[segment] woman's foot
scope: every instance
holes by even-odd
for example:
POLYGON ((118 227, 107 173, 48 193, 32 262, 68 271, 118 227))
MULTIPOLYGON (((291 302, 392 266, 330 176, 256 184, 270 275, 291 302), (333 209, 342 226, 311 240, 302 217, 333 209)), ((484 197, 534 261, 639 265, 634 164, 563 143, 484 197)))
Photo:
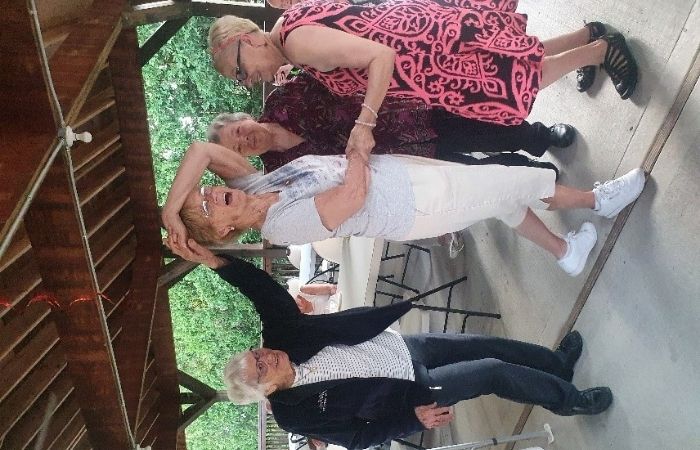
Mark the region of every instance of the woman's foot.
POLYGON ((646 179, 644 171, 640 168, 636 168, 621 177, 601 183, 596 183, 593 192, 595 199, 595 203, 594 212, 598 215, 609 218, 613 218, 623 209, 638 198, 644 187, 646 179))
POLYGON ((549 145, 554 147, 563 148, 570 146, 574 142, 576 135, 576 130, 572 125, 561 123, 557 123, 549 127, 549 145))
POLYGON ((618 93, 623 100, 629 98, 633 93, 636 87, 638 79, 638 71, 637 64, 628 46, 624 37, 619 33, 611 33, 600 38, 608 43, 605 57, 603 63, 603 67, 609 75, 618 93))
POLYGON ((593 224, 589 222, 584 222, 581 226, 578 232, 570 231, 564 239, 567 245, 567 250, 563 257, 558 260, 559 266, 568 274, 573 277, 579 275, 583 270, 589 255, 597 240, 597 233, 593 224))
MULTIPOLYGON (((577 83, 576 87, 579 92, 585 92, 591 87, 595 79, 596 71, 597 67, 592 65, 582 67, 576 70, 576 77, 577 83)), ((607 31, 605 25, 600 22, 588 22, 585 26, 589 31, 589 38, 588 43, 594 42, 605 35, 607 31)))

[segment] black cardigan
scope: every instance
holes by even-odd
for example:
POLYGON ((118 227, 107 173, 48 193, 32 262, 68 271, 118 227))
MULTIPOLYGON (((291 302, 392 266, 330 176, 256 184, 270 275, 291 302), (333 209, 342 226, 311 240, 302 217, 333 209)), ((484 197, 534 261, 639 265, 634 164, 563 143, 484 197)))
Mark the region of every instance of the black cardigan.
MULTIPOLYGON (((425 429, 414 414, 414 407, 431 403, 432 397, 428 388, 412 381, 389 378, 355 378, 310 384, 275 392, 268 397, 277 423, 286 430, 343 446, 349 449, 361 449, 398 437, 403 437, 425 429)), ((261 318, 263 329, 263 345, 268 348, 285 351, 294 363, 299 364, 306 361, 326 346, 338 344, 355 345, 374 337, 411 309, 413 303, 406 301, 376 308, 355 308, 327 315, 305 315, 300 312, 293 298, 265 272, 242 260, 225 258, 231 262, 216 271, 224 280, 235 286, 252 301, 261 318)))

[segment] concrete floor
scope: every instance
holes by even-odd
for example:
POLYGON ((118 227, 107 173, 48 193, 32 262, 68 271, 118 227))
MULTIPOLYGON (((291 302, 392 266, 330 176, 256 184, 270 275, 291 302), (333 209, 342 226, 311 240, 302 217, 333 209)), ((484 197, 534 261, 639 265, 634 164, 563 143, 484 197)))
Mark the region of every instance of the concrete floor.
MULTIPOLYGON (((544 422, 551 423, 556 439, 552 449, 700 449, 700 388, 697 382, 700 371, 700 330, 700 199, 700 90, 696 85, 651 171, 647 186, 634 208, 573 326, 585 336, 584 352, 576 368, 575 384, 581 388, 608 384, 616 396, 611 410, 596 417, 558 417, 537 406, 529 415, 524 431, 539 430, 544 422)), ((621 102, 604 72, 600 74, 589 94, 576 93, 573 73, 540 93, 530 119, 546 123, 565 122, 575 125, 580 133, 574 146, 546 155, 562 168, 562 183, 580 187, 591 187, 594 181, 610 179, 642 164, 666 118, 700 48, 700 4, 690 0, 607 1, 585 0, 521 0, 519 11, 529 14, 529 31, 544 38, 575 30, 586 20, 603 20, 627 35, 640 65, 641 81, 632 99, 621 102)), ((503 313, 503 320, 469 318, 469 331, 515 338, 554 347, 615 221, 593 216, 587 211, 539 214, 553 230, 563 233, 590 219, 598 229, 599 241, 583 274, 573 279, 564 274, 549 256, 495 220, 478 224, 463 233, 467 244, 463 255, 450 261, 441 247, 412 260, 407 278, 417 286, 433 286, 467 272, 470 281, 455 291, 456 306, 503 313)), ((494 435, 511 435, 524 407, 491 396, 458 404, 455 424, 430 435, 427 442, 436 445, 479 440, 494 435)), ((430 313, 431 330, 441 331, 441 316, 430 313)), ((419 321, 408 319, 401 327, 416 332, 419 321)), ((462 322, 455 317, 450 320, 451 331, 457 331, 462 322)), ((546 444, 537 440, 517 448, 546 444)), ((388 264, 381 272, 397 270, 388 264)))

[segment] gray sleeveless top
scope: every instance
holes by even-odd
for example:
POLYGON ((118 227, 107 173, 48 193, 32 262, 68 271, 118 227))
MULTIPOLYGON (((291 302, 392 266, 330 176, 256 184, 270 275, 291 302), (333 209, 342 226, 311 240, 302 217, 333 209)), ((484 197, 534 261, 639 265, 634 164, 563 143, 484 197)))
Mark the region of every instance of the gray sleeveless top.
POLYGON ((374 155, 370 157, 370 185, 365 204, 359 211, 334 230, 327 230, 322 223, 314 202, 314 196, 342 184, 348 162, 344 156, 328 156, 308 155, 297 159, 268 174, 255 173, 244 177, 225 180, 229 187, 242 190, 249 194, 259 194, 279 191, 279 201, 271 206, 261 230, 262 235, 271 242, 278 245, 301 244, 318 241, 333 237, 357 236, 378 237, 390 240, 399 240, 411 230, 414 221, 415 205, 413 191, 408 174, 400 159, 389 155, 374 155))

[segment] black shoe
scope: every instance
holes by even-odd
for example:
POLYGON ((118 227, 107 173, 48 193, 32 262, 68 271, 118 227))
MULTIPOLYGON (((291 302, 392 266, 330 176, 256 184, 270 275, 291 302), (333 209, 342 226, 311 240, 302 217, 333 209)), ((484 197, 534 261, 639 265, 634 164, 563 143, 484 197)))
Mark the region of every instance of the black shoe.
MULTIPOLYGON (((596 70, 596 66, 586 66, 576 70, 576 79, 577 83, 576 87, 579 92, 584 92, 590 88, 595 80, 596 70)), ((589 38, 588 43, 591 43, 605 35, 607 31, 605 25, 599 22, 590 22, 585 25, 589 30, 589 38)))
POLYGON ((576 131, 574 127, 570 125, 561 123, 557 123, 549 127, 549 145, 555 147, 562 148, 567 147, 571 145, 575 139, 576 131))
POLYGON ((556 350, 564 355, 564 372, 562 378, 570 382, 573 377, 573 370, 576 363, 581 356, 583 345, 583 339, 581 335, 578 331, 571 331, 563 338, 556 350))
POLYGON ((616 90, 622 99, 628 99, 633 93, 636 87, 638 79, 638 69, 636 61, 629 48, 624 37, 619 33, 611 33, 602 37, 608 44, 603 64, 603 67, 610 77, 616 90))
POLYGON ((557 166, 550 162, 545 161, 541 161, 529 158, 528 159, 527 166, 537 168, 553 170, 556 175, 555 180, 558 180, 560 175, 559 170, 557 166))
POLYGON ((555 414, 564 416, 579 415, 593 415, 602 413, 609 408, 613 400, 613 396, 611 390, 607 387, 596 387, 579 392, 576 404, 572 407, 552 410, 555 414))

